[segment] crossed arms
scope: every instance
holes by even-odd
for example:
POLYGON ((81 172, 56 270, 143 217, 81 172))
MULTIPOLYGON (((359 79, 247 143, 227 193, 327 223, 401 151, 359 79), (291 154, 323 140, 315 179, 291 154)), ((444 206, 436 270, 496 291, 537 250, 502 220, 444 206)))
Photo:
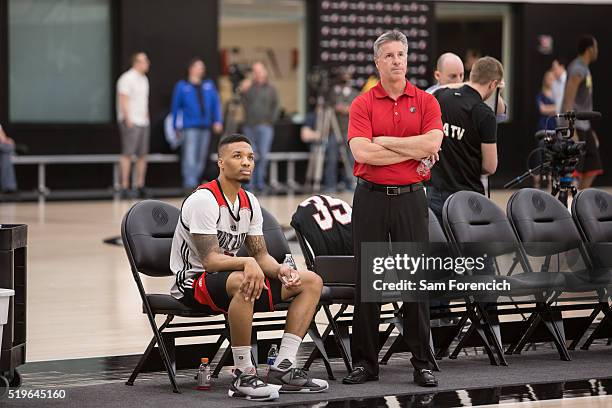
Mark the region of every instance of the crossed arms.
POLYGON ((422 135, 407 137, 381 136, 375 137, 371 139, 364 137, 356 137, 350 140, 350 148, 357 162, 366 164, 379 166, 395 164, 411 159, 416 160, 420 160, 426 158, 430 158, 437 162, 438 154, 442 142, 443 132, 437 129, 434 129, 422 135))

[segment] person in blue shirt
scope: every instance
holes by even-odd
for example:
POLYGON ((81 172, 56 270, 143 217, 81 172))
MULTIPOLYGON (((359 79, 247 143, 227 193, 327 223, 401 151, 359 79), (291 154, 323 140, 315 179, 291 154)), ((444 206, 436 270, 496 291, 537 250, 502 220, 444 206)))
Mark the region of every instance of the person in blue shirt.
POLYGON ((213 81, 204 79, 205 71, 205 65, 202 59, 195 58, 188 64, 188 75, 186 80, 181 80, 175 85, 172 101, 172 116, 173 126, 182 141, 182 169, 183 187, 189 189, 199 186, 208 158, 208 152, 211 136, 211 130, 217 133, 222 133, 222 109, 219 95, 213 81), (177 129, 177 116, 180 110, 182 114, 182 129, 177 129))
POLYGON ((536 102, 538 113, 538 117, 537 130, 554 130, 556 125, 556 120, 552 117, 549 121, 549 117, 553 116, 557 113, 556 102, 553 98, 553 85, 555 78, 552 71, 547 71, 543 78, 541 91, 536 95, 536 102))
MULTIPOLYGON (((554 130, 558 122, 553 117, 557 112, 556 102, 553 97, 553 85, 555 78, 553 71, 548 71, 544 74, 541 91, 536 95, 536 106, 538 114, 537 131, 544 130, 554 130)), ((541 150, 538 156, 538 164, 542 163, 544 159, 543 151, 545 145, 543 140, 539 140, 538 146, 541 150)), ((537 174, 533 176, 534 188, 541 189, 541 176, 537 174)), ((547 185, 550 184, 550 180, 548 180, 547 185)), ((544 186, 547 190, 549 186, 544 186)))

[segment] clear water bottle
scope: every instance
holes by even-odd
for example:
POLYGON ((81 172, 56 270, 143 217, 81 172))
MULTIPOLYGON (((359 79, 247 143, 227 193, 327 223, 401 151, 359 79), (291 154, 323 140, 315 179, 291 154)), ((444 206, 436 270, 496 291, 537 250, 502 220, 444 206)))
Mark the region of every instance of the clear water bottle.
POLYGON ((273 366, 275 362, 278 355, 278 351, 277 344, 272 344, 268 353, 267 358, 266 365, 267 363, 266 381, 272 366, 273 366))
POLYGON ((283 264, 285 264, 292 268, 292 269, 297 270, 297 266, 293 257, 291 253, 287 253, 289 254, 286 254, 284 259, 283 264))
POLYGON ((209 390, 211 386, 211 375, 210 366, 208 358, 201 358, 201 364, 199 367, 197 375, 197 390, 209 390))
POLYGON ((268 353, 267 358, 267 364, 270 368, 274 364, 278 355, 278 349, 277 344, 272 344, 268 353))
POLYGON ((421 176, 425 177, 426 176, 430 173, 430 169, 432 168, 434 164, 429 158, 424 158, 426 159, 422 159, 417 167, 417 173, 421 176))

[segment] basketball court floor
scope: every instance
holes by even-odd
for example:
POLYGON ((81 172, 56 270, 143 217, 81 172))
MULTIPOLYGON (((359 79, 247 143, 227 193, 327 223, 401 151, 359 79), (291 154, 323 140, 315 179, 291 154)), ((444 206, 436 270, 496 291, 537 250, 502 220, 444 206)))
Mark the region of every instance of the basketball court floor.
MULTIPOLYGON (((140 355, 150 338, 151 333, 123 248, 113 240, 119 236, 122 217, 135 201, 107 200, 93 201, 10 203, 0 203, 0 224, 28 224, 27 264, 28 268, 27 299, 27 363, 24 367, 24 387, 31 385, 61 387, 61 377, 68 384, 77 385, 82 379, 69 368, 79 361, 111 360, 117 356, 140 355), (45 377, 45 373, 56 372, 58 382, 45 377)), ((533 385, 526 384, 524 390, 503 390, 491 402, 504 402, 505 407, 612 407, 612 382, 599 375, 596 379, 582 378, 583 382, 575 384, 564 383, 562 392, 550 394, 548 398, 538 398, 538 393, 529 390, 533 385)), ((370 400, 348 401, 344 406, 456 406, 475 404, 468 394, 455 390, 450 404, 443 403, 443 392, 430 401, 415 402, 414 395, 391 395, 370 400)), ((296 195, 292 196, 269 196, 260 198, 261 205, 275 215, 281 225, 288 226, 295 208, 308 196, 296 195)), ((171 278, 145 278, 146 292, 169 293, 171 278)), ((597 343, 593 346, 601 358, 609 360, 605 377, 612 377, 612 347, 606 347, 604 343, 597 343)), ((511 191, 492 191, 492 199, 504 209, 511 191)), ((332 393, 328 393, 329 402, 323 403, 312 402, 303 406, 340 406, 341 402, 333 401, 332 393)), ((305 267, 298 244, 292 244, 292 250, 300 267, 305 267)), ((341 193, 333 196, 352 203, 352 193, 341 193)), ((181 198, 161 199, 180 207, 181 198)), ((119 369, 113 381, 125 381, 119 369)), ((316 315, 316 322, 325 324, 324 315, 316 315)), ((566 365, 568 370, 573 370, 577 362, 566 365)), ((488 404, 485 398, 478 400, 478 405, 488 404)), ((398 358, 409 360, 404 352, 398 358)), ((549 378, 541 378, 540 383, 546 383, 549 378)), ((550 387, 559 387, 558 382, 550 387)), ((158 377, 164 380, 162 372, 158 377)))

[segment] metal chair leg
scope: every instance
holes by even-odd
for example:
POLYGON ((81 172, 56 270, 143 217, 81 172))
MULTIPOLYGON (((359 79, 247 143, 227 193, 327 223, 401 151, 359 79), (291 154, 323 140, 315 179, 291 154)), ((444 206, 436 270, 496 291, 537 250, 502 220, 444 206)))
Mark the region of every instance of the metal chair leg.
POLYGON ((445 356, 453 341, 460 334, 467 323, 468 319, 469 310, 474 306, 472 305, 468 305, 467 310, 463 315, 458 323, 455 327, 453 331, 441 342, 441 346, 436 354, 436 359, 441 359, 445 356))
POLYGON ((571 343, 568 348, 568 350, 575 350, 576 347, 597 316, 601 310, 601 304, 600 302, 593 310, 588 319, 586 324, 585 324, 584 328, 576 337, 571 343))
POLYGON ((350 353, 346 345, 348 341, 348 329, 345 333, 340 329, 329 308, 330 307, 324 304, 323 308, 329 323, 332 327, 332 330, 334 334, 334 339, 339 350, 341 356, 343 360, 348 373, 352 372, 352 367, 350 357, 350 353))
POLYGON ((320 354, 323 360, 328 376, 329 380, 335 380, 328 356, 325 349, 324 344, 315 322, 312 319, 310 327, 307 332, 311 338, 316 348, 320 354))
MULTIPOLYGON (((315 347, 310 354, 303 366, 303 369, 307 371, 310 367, 316 358, 318 357, 319 351, 317 347, 315 347)), ((324 344, 329 335, 330 334, 332 329, 330 325, 328 323, 328 325, 325 329, 321 335, 321 339, 323 343, 324 344)))
POLYGON ((383 357, 380 361, 379 364, 384 365, 386 365, 391 356, 395 353, 397 349, 399 349, 404 337, 403 336, 402 334, 399 334, 389 348, 383 357))
MULTIPOLYGON (((525 333, 524 333, 519 340, 511 344, 506 351, 506 354, 509 355, 514 354, 519 344, 523 337, 524 337, 525 333)), ((529 317, 526 321, 526 325, 528 329, 532 326, 534 321, 538 315, 537 313, 531 313, 529 317)))
POLYGON ((558 325, 558 322, 556 321, 552 311, 548 305, 545 303, 541 305, 542 313, 542 321, 552 337, 555 347, 556 347, 561 359, 565 361, 570 361, 571 359, 565 343, 564 336, 558 325))
POLYGON ((129 378, 126 382, 126 385, 133 386, 134 382, 148 358, 156 343, 156 338, 154 335, 149 344, 139 360, 137 364, 129 378))
POLYGON ((604 313, 604 318, 600 322, 580 349, 584 350, 588 350, 594 340, 598 338, 599 334, 605 327, 606 322, 612 326, 612 313, 609 306, 606 301, 606 305, 602 305, 602 310, 604 313))
POLYGON ((229 346, 225 349, 224 353, 219 361, 216 366, 211 376, 213 378, 218 378, 218 376, 225 363, 230 356, 231 354, 231 345, 227 345, 229 346))
POLYGON ((145 308, 148 319, 154 335, 143 355, 126 383, 126 385, 132 385, 145 363, 154 347, 157 343, 161 359, 167 372, 170 381, 173 388, 173 392, 180 393, 176 381, 175 372, 171 358, 167 351, 165 343, 161 333, 173 319, 174 315, 167 315, 166 319, 162 325, 158 328, 155 321, 155 317, 146 303, 145 304, 145 308))
POLYGON ((506 367, 508 364, 505 358, 504 353, 503 347, 501 343, 501 340, 492 323, 488 313, 486 309, 485 305, 479 303, 478 306, 484 325, 484 331, 490 344, 492 345, 494 349, 500 364, 506 367))
POLYGON ((478 335, 484 346, 485 351, 489 358, 491 365, 498 365, 496 358, 484 332, 483 328, 481 324, 481 317, 476 311, 475 305, 471 310, 468 316, 471 322, 471 326, 462 338, 456 348, 453 352, 449 357, 451 359, 456 359, 459 353, 465 346, 468 340, 474 332, 478 335))
MULTIPOLYGON (((156 325, 155 318, 145 302, 145 307, 147 310, 147 315, 149 319, 150 324, 153 329, 161 359, 165 367, 174 392, 176 393, 180 393, 176 380, 175 372, 173 370, 171 361, 163 339, 161 334, 156 325)), ((168 319, 172 320, 173 316, 168 314, 168 319)))
POLYGON ((528 341, 535 331, 540 322, 542 318, 538 312, 533 312, 534 317, 531 322, 531 323, 517 344, 513 351, 513 354, 520 354, 522 350, 528 341))
POLYGON ((455 359, 457 358, 460 351, 464 348, 467 341, 471 336, 475 329, 475 325, 472 323, 469 328, 460 340, 456 347, 453 351, 449 356, 449 359, 455 359))

